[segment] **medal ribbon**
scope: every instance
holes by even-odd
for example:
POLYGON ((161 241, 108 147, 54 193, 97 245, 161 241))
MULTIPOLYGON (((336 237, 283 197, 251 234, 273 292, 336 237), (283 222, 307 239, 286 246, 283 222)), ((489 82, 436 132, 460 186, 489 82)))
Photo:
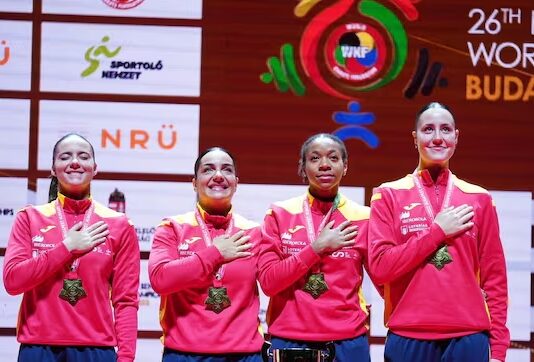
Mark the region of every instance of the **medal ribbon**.
MULTIPOLYGON (((206 246, 209 247, 213 245, 212 239, 209 232, 208 228, 199 211, 197 206, 195 209, 195 215, 198 225, 200 226, 204 241, 206 246)), ((227 264, 222 264, 219 268, 215 275, 215 279, 214 284, 217 288, 222 286, 222 280, 224 276, 225 266, 227 264)), ((234 225, 234 221, 233 217, 232 217, 226 230, 225 231, 224 235, 227 239, 229 237, 234 225)))
MULTIPOLYGON (((62 233, 63 239, 67 238, 68 229, 64 212, 60 204, 59 200, 56 199, 55 205, 56 213, 60 226, 60 228, 62 233)), ((94 209, 94 204, 92 201, 91 204, 84 216, 82 227, 82 231, 88 227, 89 221, 93 213, 94 209)), ((73 279, 77 277, 77 270, 79 266, 80 261, 78 256, 72 263, 70 267, 70 277, 73 279)))
POLYGON ((317 236, 322 230, 326 224, 329 220, 333 212, 337 207, 339 200, 339 196, 337 195, 333 202, 332 206, 328 212, 323 218, 316 233, 312 217, 311 209, 309 203, 307 194, 303 202, 303 207, 307 233, 310 244, 314 242, 317 236))
MULTIPOLYGON (((415 185, 417 189, 425 210, 431 224, 435 218, 434 210, 426 193, 419 179, 417 170, 415 170, 412 176, 415 185)), ((448 174, 448 180, 445 193, 444 199, 441 206, 440 211, 448 207, 452 196, 453 184, 453 176, 449 169, 447 170, 448 174)))
MULTIPOLYGON (((336 209, 339 202, 339 193, 335 198, 333 202, 332 206, 325 216, 323 218, 316 233, 312 217, 311 209, 309 204, 308 195, 306 195, 303 201, 303 208, 306 225, 306 229, 308 237, 309 243, 311 244, 315 241, 317 236, 323 229, 330 218, 335 209, 336 209)), ((319 268, 315 268, 315 272, 319 272, 319 268)))

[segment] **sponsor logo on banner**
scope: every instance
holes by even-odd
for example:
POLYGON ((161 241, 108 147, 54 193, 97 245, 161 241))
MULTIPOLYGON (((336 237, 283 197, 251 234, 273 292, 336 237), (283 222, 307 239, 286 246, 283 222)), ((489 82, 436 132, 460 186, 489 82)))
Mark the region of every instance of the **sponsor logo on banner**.
MULTIPOLYGON (((102 44, 97 47, 93 46, 89 47, 85 53, 85 60, 90 64, 81 74, 81 78, 86 77, 92 74, 99 68, 101 55, 107 58, 113 58, 121 51, 121 45, 112 51, 108 49, 106 45, 102 44)), ((108 36, 104 36, 102 39, 102 43, 106 43, 110 40, 108 36)))
POLYGON ((163 69, 163 62, 160 60, 155 61, 135 60, 114 60, 110 62, 109 67, 101 67, 101 61, 106 59, 115 59, 123 49, 121 45, 112 50, 107 47, 107 43, 111 40, 107 35, 102 38, 100 46, 91 46, 86 50, 84 58, 89 65, 81 72, 81 77, 85 78, 90 76, 98 70, 101 69, 100 77, 104 79, 128 79, 137 80, 144 72, 151 71, 159 71, 163 69))
MULTIPOLYGON (((366 126, 374 123, 376 118, 373 112, 361 111, 361 101, 353 101, 361 98, 362 94, 374 91, 396 81, 407 62, 409 51, 408 36, 403 23, 418 21, 419 14, 414 0, 394 0, 395 10, 374 0, 353 0, 332 2, 317 12, 315 7, 320 1, 299 0, 292 13, 298 18, 307 21, 298 44, 287 43, 281 44, 279 57, 273 56, 267 59, 267 72, 260 75, 260 80, 266 84, 274 84, 278 91, 283 92, 291 91, 294 95, 305 96, 310 83, 328 96, 349 101, 346 109, 333 112, 332 119, 335 123, 343 125, 332 133, 343 140, 352 139, 360 140, 372 148, 377 148, 380 142, 378 136, 366 126)), ((429 61, 428 48, 420 48, 417 70, 404 89, 404 98, 412 99, 419 91, 426 96, 430 95, 436 86, 447 87, 447 80, 442 76, 444 65, 439 62, 432 63, 427 75, 427 65, 429 61)))
POLYGON ((178 145, 178 133, 174 128, 176 127, 172 124, 164 125, 163 123, 160 130, 157 131, 157 135, 151 134, 149 131, 141 129, 132 129, 128 130, 120 129, 111 130, 105 129, 101 129, 101 145, 103 149, 112 148, 120 149, 124 148, 135 149, 145 149, 145 150, 157 148, 167 151, 172 150, 178 145))
POLYGON ((156 293, 151 286, 152 285, 148 282, 141 282, 139 286, 139 305, 142 306, 146 306, 150 305, 151 300, 154 301, 158 301, 159 303, 159 294, 156 293))
POLYGON ((155 227, 135 227, 135 230, 137 234, 138 240, 141 243, 148 243, 151 241, 152 237, 155 232, 155 227))
POLYGON ((6 40, 2 40, 0 43, 3 49, 3 52, 0 52, 1 57, 0 60, 0 66, 2 66, 8 63, 10 59, 10 48, 6 40))
POLYGON ((102 2, 112 8, 122 10, 128 10, 132 8, 139 6, 142 2, 143 4, 144 0, 102 0, 102 2))
POLYGON ((357 83, 374 78, 381 72, 384 67, 387 51, 384 39, 374 27, 361 23, 352 23, 339 26, 331 33, 326 45, 327 65, 329 69, 335 77, 346 80, 353 83, 357 83))
POLYGON ((15 212, 13 208, 0 208, 0 216, 12 216, 16 213, 15 212))

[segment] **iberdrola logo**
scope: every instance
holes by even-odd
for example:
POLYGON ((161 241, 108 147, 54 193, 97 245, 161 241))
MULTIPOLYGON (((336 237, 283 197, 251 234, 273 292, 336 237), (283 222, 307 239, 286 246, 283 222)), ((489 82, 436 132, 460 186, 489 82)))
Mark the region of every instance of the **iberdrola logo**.
MULTIPOLYGON (((306 94, 306 85, 297 69, 296 57, 310 82, 324 93, 337 98, 349 100, 348 111, 334 112, 333 119, 336 123, 344 125, 333 133, 344 140, 351 138, 360 139, 373 149, 379 146, 378 137, 370 130, 364 126, 374 123, 375 118, 372 112, 360 112, 359 98, 363 92, 368 92, 384 87, 396 79, 405 66, 408 53, 408 36, 402 21, 414 22, 420 15, 411 0, 389 0, 388 5, 393 5, 403 16, 402 20, 389 8, 374 0, 338 0, 310 19, 302 34, 297 54, 292 44, 286 43, 281 46, 280 57, 271 57, 266 61, 269 72, 261 74, 260 79, 267 84, 273 83, 280 92, 291 91, 294 95, 302 96, 306 94), (352 21, 351 14, 357 15, 357 11, 361 15, 352 21)), ((410 83, 404 91, 405 98, 413 98, 424 79, 431 93, 443 65, 435 63, 425 79, 428 60, 428 51, 423 48, 419 55, 419 63, 410 83)), ((309 11, 322 0, 301 0, 294 10, 295 17, 305 18, 309 11)))

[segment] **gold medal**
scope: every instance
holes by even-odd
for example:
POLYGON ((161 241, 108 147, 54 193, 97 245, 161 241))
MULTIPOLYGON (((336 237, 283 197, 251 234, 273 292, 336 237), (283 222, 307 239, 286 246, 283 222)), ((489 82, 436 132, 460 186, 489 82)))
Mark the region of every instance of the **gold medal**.
POLYGON ((218 314, 231 305, 231 302, 228 296, 226 287, 210 287, 208 290, 208 296, 205 302, 207 311, 208 309, 218 314))
POLYGON ((86 292, 83 288, 81 279, 64 279, 63 284, 63 288, 60 293, 59 297, 69 302, 73 307, 78 301, 78 300, 87 296, 86 292))
POLYGON ((445 245, 438 249, 429 262, 429 263, 433 264, 438 270, 444 269, 445 265, 452 262, 452 257, 448 251, 447 246, 445 245))
POLYGON ((309 277, 306 283, 303 288, 303 290, 311 295, 315 300, 319 297, 329 289, 327 284, 324 278, 324 273, 312 273, 309 277))

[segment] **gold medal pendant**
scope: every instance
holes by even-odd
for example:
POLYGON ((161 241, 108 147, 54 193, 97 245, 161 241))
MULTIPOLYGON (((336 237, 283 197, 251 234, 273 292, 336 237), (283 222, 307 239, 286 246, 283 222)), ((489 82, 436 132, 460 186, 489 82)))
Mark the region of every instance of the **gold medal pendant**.
POLYGON ((231 305, 231 302, 228 296, 226 287, 210 287, 208 290, 208 296, 205 302, 207 311, 210 310, 218 314, 231 305))
POLYGON ((73 306, 77 303, 79 299, 86 297, 87 295, 83 287, 81 279, 64 279, 63 284, 63 288, 59 295, 60 298, 65 300, 73 306))
POLYGON ((444 245, 436 251, 436 252, 429 262, 432 264, 439 270, 444 269, 445 265, 452 262, 452 257, 448 251, 447 247, 448 246, 444 245))
POLYGON ((324 278, 324 273, 314 273, 309 276, 308 280, 304 286, 303 290, 311 295, 314 299, 318 298, 329 289, 327 284, 324 278))

